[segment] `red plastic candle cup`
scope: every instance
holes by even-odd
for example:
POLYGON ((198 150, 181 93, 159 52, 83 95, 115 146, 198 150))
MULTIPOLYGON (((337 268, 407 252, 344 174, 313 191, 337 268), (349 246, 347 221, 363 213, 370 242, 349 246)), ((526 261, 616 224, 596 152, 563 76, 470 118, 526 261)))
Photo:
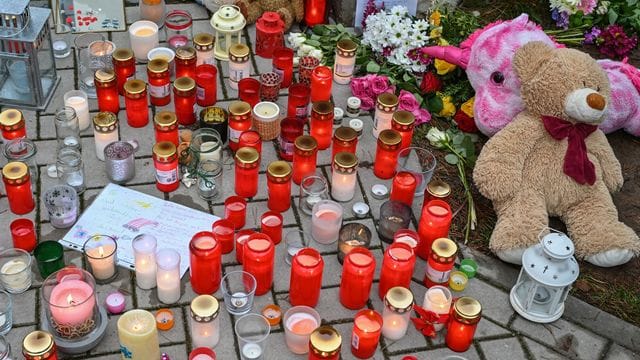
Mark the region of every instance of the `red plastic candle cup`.
POLYGON ((125 92, 125 105, 127 118, 127 122, 129 126, 137 128, 146 126, 149 120, 149 112, 146 85, 143 80, 133 79, 127 81, 124 86, 125 92))
MULTIPOLYGON (((281 129, 278 141, 279 145, 278 149, 278 153, 281 159, 288 161, 293 161, 294 145, 295 139, 304 134, 304 123, 299 118, 293 117, 287 117, 280 122, 281 129)), ((289 91, 290 91, 298 84, 294 84, 289 91)))
POLYGON ((246 218, 246 211, 247 203, 245 199, 239 196, 229 196, 225 201, 224 206, 225 214, 225 218, 231 221, 234 225, 234 229, 240 229, 245 226, 246 218))
POLYGON ((400 156, 407 156, 410 152, 402 152, 402 150, 411 146, 414 128, 415 121, 415 117, 410 111, 396 111, 392 116, 391 129, 398 131, 402 138, 400 148, 400 156))
POLYGON ((176 146, 170 142, 166 141, 164 142, 156 143, 152 148, 154 164, 156 175, 156 187, 163 192, 171 192, 176 190, 180 186, 178 156, 176 146))
POLYGON ((452 212, 449 204, 441 200, 430 200, 422 211, 418 226, 418 233, 420 237, 420 240, 416 249, 416 254, 421 258, 427 260, 433 241, 439 238, 446 238, 448 235, 452 218, 452 212))
POLYGON ((378 286, 380 299, 384 298, 388 290, 394 287, 399 286, 409 288, 411 282, 411 278, 414 270, 416 259, 413 248, 408 244, 399 242, 395 242, 387 248, 384 255, 380 277, 379 288, 378 286))
POLYGON ((295 183, 299 185, 305 177, 315 174, 316 169, 318 145, 316 140, 314 137, 307 135, 303 135, 296 138, 294 142, 293 169, 293 173, 292 178, 295 183))
POLYGON ((366 309, 358 312, 354 318, 354 325, 351 340, 351 351, 354 356, 360 359, 367 359, 372 358, 377 348, 382 329, 383 321, 382 317, 377 311, 366 309))
POLYGON ((151 104, 158 106, 163 106, 168 105, 171 101, 171 84, 169 64, 165 59, 157 58, 150 61, 147 65, 148 88, 151 104))
MULTIPOLYGON (((292 167, 286 161, 278 160, 270 163, 267 169, 267 178, 268 198, 267 205, 270 210, 274 212, 281 213, 289 209, 291 205, 291 189, 292 167)), ((276 244, 280 241, 272 238, 276 244)))
POLYGON ((234 224, 232 221, 225 219, 220 219, 213 223, 212 228, 213 233, 217 242, 221 245, 222 254, 227 254, 233 251, 234 245, 234 237, 235 229, 234 224))
POLYGON ((393 239, 393 243, 404 243, 408 245, 413 249, 415 254, 420 238, 419 239, 419 235, 416 231, 408 229, 400 229, 395 232, 393 239))
POLYGON ((248 198, 256 196, 258 190, 260 155, 254 148, 248 147, 241 147, 236 151, 235 158, 235 182, 234 187, 236 195, 248 198))
POLYGON ((260 83, 257 79, 251 78, 243 78, 238 83, 238 95, 241 101, 249 103, 252 109, 260 100, 260 83))
POLYGON ((306 122, 309 112, 310 93, 311 93, 310 87, 306 84, 302 83, 297 83, 290 86, 288 95, 287 116, 290 117, 294 117, 302 119, 306 122))
POLYGON ((229 148, 235 152, 239 147, 239 139, 241 134, 251 128, 252 124, 252 109, 249 103, 242 101, 235 101, 230 104, 228 108, 229 113, 228 122, 228 132, 229 148))
POLYGON ((173 143, 177 148, 179 145, 179 133, 177 120, 177 116, 173 112, 167 111, 158 111, 154 117, 154 130, 156 142, 167 141, 173 143))
POLYGON ((481 313, 482 309, 481 305, 476 299, 469 297, 461 297, 454 303, 450 319, 447 326, 447 333, 445 339, 445 343, 450 350, 457 352, 464 352, 468 350, 472 344, 474 336, 478 323, 481 319, 481 313))
POLYGON ((366 304, 368 300, 376 265, 375 260, 372 254, 368 249, 362 247, 358 247, 351 250, 346 256, 343 265, 343 269, 340 288, 340 302, 346 308, 354 310, 363 308, 366 304))
POLYGON ((136 69, 135 64, 135 60, 133 52, 131 49, 123 48, 118 48, 112 53, 112 58, 114 69, 117 79, 117 88, 120 95, 124 95, 124 85, 126 81, 135 77, 136 69))
POLYGON ((341 126, 336 129, 332 141, 332 154, 331 158, 333 159, 337 153, 342 152, 347 152, 351 153, 355 155, 357 150, 358 136, 357 132, 353 128, 346 126, 341 126))
POLYGON ((189 355, 189 360, 216 360, 216 355, 215 351, 210 348, 206 347, 198 347, 193 350, 189 355))
POLYGON ((294 52, 291 48, 282 47, 278 48, 273 51, 272 63, 273 69, 272 71, 276 73, 280 76, 282 80, 281 84, 281 88, 287 88, 291 85, 293 74, 293 62, 294 52))
POLYGON ((8 141, 9 140, 26 137, 26 121, 21 111, 16 109, 6 109, 0 113, 0 132, 3 138, 8 141))
POLYGON ((280 213, 273 211, 266 211, 261 217, 261 232, 269 236, 273 243, 276 244, 281 243, 282 237, 283 217, 280 213))
POLYGON ((401 142, 401 135, 395 130, 388 129, 380 132, 378 138, 374 166, 374 175, 381 179, 391 179, 395 174, 401 142))
POLYGON ((117 87, 117 81, 115 71, 108 69, 98 69, 94 75, 94 85, 96 89, 96 93, 98 102, 98 107, 101 112, 111 112, 118 115, 119 109, 119 95, 117 87))
POLYGON ((217 240, 215 234, 211 232, 203 231, 195 234, 192 238, 189 245, 190 257, 190 277, 191 285, 195 293, 200 294, 211 294, 219 289, 221 277, 221 242, 217 240))
POLYGON ((236 257, 236 261, 242 265, 243 249, 244 243, 247 241, 250 235, 255 233, 256 232, 250 229, 244 229, 237 232, 235 240, 236 257))
POLYGON ((289 301, 294 306, 305 305, 311 307, 315 307, 318 302, 320 294, 322 282, 322 275, 324 266, 324 262, 322 257, 318 251, 312 248, 303 248, 292 258, 292 265, 290 277, 290 284, 289 301))
POLYGON ((311 74, 314 69, 320 64, 320 60, 313 56, 304 56, 300 58, 299 63, 298 72, 299 70, 299 82, 310 86, 311 82, 311 74))
POLYGON ((411 208, 413 201, 417 184, 416 178, 413 174, 409 172, 401 171, 396 174, 393 179, 391 191, 390 196, 390 200, 401 202, 406 204, 411 208))
POLYGON ((310 100, 314 103, 320 101, 329 101, 331 96, 332 84, 332 79, 333 73, 332 69, 326 66, 321 65, 314 68, 311 74, 311 89, 310 100))
POLYGON ((277 73, 273 72, 268 72, 260 75, 260 100, 262 101, 277 102, 279 93, 281 87, 282 79, 277 73))
POLYGON ((304 21, 307 26, 312 27, 316 25, 326 23, 326 16, 325 18, 326 10, 326 0, 305 0, 305 14, 304 21))
POLYGON ((197 104, 203 107, 212 106, 217 102, 217 69, 215 66, 208 64, 203 64, 196 67, 196 85, 197 83, 196 100, 197 104))
POLYGON ((456 243, 447 238, 439 238, 434 241, 431 247, 429 256, 425 272, 424 283, 427 288, 437 285, 441 285, 446 287, 449 282, 452 270, 453 270, 457 252, 458 249, 456 243))
POLYGON ((27 214, 35 208, 35 203, 33 195, 29 171, 28 167, 25 163, 14 161, 6 164, 2 169, 2 177, 10 209, 12 213, 19 215, 27 214))
POLYGON ((24 218, 20 218, 11 222, 10 227, 13 243, 13 247, 21 249, 25 251, 30 252, 36 247, 36 235, 33 221, 29 219, 24 218))
POLYGON ((249 147, 254 148, 260 155, 262 148, 262 139, 260 135, 257 131, 253 130, 248 130, 241 133, 238 143, 238 148, 245 147, 249 147))
POLYGON ((175 64, 175 78, 186 77, 195 78, 196 69, 197 65, 197 53, 196 49, 190 46, 181 46, 176 49, 175 64))
POLYGON ((255 277, 257 285, 256 286, 255 295, 259 296, 268 292, 272 286, 273 280, 275 253, 275 247, 269 236, 263 233, 255 233, 250 235, 243 248, 243 270, 251 274, 255 277))
POLYGON ((195 123, 196 119, 194 109, 196 102, 196 83, 192 78, 186 77, 176 78, 173 84, 174 103, 174 107, 177 118, 180 125, 191 125, 195 123))
MULTIPOLYGON (((329 101, 319 101, 313 103, 310 124, 310 135, 316 139, 319 151, 329 148, 332 141, 332 137, 334 114, 334 105, 329 101)), ((395 163, 394 165, 394 171, 395 169, 395 163)))

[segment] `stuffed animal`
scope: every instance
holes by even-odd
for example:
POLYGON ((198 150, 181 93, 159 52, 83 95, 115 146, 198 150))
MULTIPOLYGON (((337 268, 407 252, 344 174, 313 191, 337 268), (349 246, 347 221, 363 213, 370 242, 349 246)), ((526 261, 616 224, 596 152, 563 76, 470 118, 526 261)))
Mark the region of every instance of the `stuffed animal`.
POLYGON ((576 256, 596 265, 606 267, 624 264, 640 251, 640 242, 636 233, 618 220, 618 214, 609 193, 620 189, 623 183, 621 168, 604 134, 597 126, 605 117, 609 103, 610 89, 608 78, 598 63, 587 54, 574 49, 556 48, 544 42, 529 42, 516 51, 512 66, 520 82, 520 95, 524 104, 524 111, 519 114, 485 144, 475 166, 473 178, 481 193, 492 200, 498 219, 490 240, 490 247, 503 261, 520 264, 523 250, 539 241, 538 236, 548 225, 548 216, 559 216, 565 223, 576 248, 576 256))
MULTIPOLYGON (((457 65, 465 69, 468 77, 476 93, 474 107, 474 119, 479 130, 486 135, 492 136, 505 126, 525 107, 520 97, 520 84, 514 73, 512 62, 515 51, 525 44, 532 41, 541 41, 559 47, 564 47, 554 42, 537 24, 529 21, 525 13, 514 19, 496 22, 476 31, 458 47, 452 46, 436 46, 425 48, 424 53, 457 65)), ((612 87, 608 115, 600 127, 606 134, 622 128, 634 136, 640 136, 640 71, 627 63, 600 59, 599 64, 606 72, 612 87)))
POLYGON ((252 24, 256 22, 259 17, 265 12, 269 11, 278 13, 285 24, 285 32, 289 29, 293 23, 302 21, 304 17, 304 0, 237 0, 235 4, 240 8, 242 13, 246 19, 248 24, 252 24))

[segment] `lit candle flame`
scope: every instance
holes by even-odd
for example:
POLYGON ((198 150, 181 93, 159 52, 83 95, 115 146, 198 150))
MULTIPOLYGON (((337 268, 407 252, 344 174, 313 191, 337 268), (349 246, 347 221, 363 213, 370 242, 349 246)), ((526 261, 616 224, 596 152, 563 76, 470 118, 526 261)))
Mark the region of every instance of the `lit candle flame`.
POLYGON ((68 294, 68 295, 66 299, 69 305, 75 304, 74 303, 74 302, 73 298, 71 294, 68 294))
POLYGON ((101 245, 98 249, 98 250, 100 257, 104 257, 104 250, 102 246, 101 245))

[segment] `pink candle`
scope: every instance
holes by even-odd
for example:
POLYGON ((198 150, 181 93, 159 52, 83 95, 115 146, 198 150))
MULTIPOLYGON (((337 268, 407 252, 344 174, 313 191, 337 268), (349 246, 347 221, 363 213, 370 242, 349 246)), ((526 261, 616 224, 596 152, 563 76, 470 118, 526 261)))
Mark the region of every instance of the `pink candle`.
POLYGON ((95 298, 92 287, 84 281, 78 280, 63 280, 53 288, 50 297, 50 307, 51 315, 57 324, 78 325, 82 324, 93 316, 93 312, 95 305, 95 298))

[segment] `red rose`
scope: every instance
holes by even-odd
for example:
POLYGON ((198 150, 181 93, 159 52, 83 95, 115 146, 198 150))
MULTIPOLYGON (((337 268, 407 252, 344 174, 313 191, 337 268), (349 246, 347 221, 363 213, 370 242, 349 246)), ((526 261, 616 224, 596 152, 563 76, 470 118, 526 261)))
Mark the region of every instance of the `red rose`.
POLYGON ((438 76, 432 72, 428 72, 424 73, 420 86, 421 91, 428 94, 430 93, 434 93, 441 90, 442 86, 442 83, 438 76))
POLYGON ((473 118, 468 116, 466 113, 459 109, 454 116, 453 119, 461 131, 469 133, 474 133, 478 132, 478 128, 476 126, 473 118))

